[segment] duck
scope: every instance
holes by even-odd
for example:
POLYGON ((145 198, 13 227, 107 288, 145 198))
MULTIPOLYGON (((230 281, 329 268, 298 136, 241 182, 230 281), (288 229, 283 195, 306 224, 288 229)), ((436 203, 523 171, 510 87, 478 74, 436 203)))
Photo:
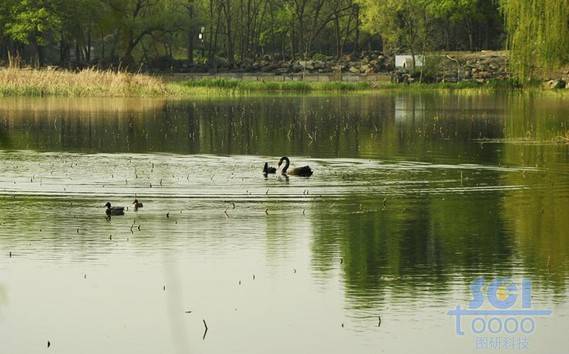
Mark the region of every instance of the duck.
POLYGON ((290 162, 289 158, 285 156, 281 158, 278 164, 279 169, 283 163, 284 162, 285 164, 281 171, 282 175, 291 175, 304 177, 308 177, 312 176, 313 172, 313 171, 308 165, 306 166, 298 167, 294 168, 289 171, 287 170, 290 166, 290 162))
POLYGON ((138 201, 138 199, 135 199, 133 203, 134 207, 134 210, 137 211, 138 211, 139 208, 143 208, 143 203, 138 201))
POLYGON ((275 174, 277 170, 275 167, 273 167, 269 166, 268 162, 265 162, 263 170, 263 173, 266 177, 269 174, 275 174))
POLYGON ((112 207, 111 203, 109 202, 105 203, 106 211, 107 216, 116 215, 124 215, 124 207, 112 207))

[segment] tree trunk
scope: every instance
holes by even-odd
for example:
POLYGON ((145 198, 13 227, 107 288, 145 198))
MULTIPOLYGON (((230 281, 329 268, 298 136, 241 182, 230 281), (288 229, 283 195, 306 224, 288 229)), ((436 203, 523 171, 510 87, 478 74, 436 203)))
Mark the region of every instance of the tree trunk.
POLYGON ((87 63, 90 63, 91 61, 91 54, 92 40, 91 29, 91 25, 89 25, 87 36, 87 42, 86 59, 87 63))
POLYGON ((193 13, 193 4, 189 4, 187 8, 189 17, 190 19, 190 25, 187 34, 188 35, 187 42, 187 59, 190 63, 194 64, 194 41, 195 33, 194 29, 195 27, 193 21, 194 18, 193 13))
POLYGON ((338 13, 337 15, 336 13, 334 22, 335 26, 336 44, 336 56, 338 60, 341 57, 342 53, 341 54, 341 49, 342 43, 341 45, 341 40, 340 23, 338 13))

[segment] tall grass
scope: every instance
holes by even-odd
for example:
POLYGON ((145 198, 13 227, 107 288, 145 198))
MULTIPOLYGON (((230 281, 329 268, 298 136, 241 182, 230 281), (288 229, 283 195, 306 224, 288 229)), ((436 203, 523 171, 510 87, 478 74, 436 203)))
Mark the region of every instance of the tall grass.
POLYGON ((168 86, 161 80, 148 75, 109 71, 101 71, 93 69, 87 69, 77 72, 61 70, 44 69, 40 70, 13 68, 0 69, 0 96, 87 96, 91 97, 106 96, 120 97, 149 96, 159 96, 169 94, 168 86))

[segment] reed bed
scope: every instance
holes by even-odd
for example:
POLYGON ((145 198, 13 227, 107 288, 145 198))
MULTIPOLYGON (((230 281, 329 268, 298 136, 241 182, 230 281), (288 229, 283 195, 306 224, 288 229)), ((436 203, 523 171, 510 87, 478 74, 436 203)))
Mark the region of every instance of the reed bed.
POLYGON ((148 75, 111 71, 102 71, 94 69, 87 69, 76 72, 62 70, 46 69, 37 70, 33 69, 7 68, 0 70, 0 96, 63 96, 86 97, 129 97, 152 96, 162 96, 171 94, 169 88, 162 80, 148 75))

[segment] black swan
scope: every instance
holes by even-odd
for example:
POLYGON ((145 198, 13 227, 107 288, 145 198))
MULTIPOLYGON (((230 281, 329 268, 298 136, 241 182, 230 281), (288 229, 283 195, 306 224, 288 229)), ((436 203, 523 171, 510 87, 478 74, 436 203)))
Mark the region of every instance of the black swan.
POLYGON ((263 173, 265 176, 269 174, 275 174, 277 170, 275 167, 273 167, 269 166, 268 162, 265 162, 263 170, 263 173))
POLYGON ((290 161, 288 157, 282 157, 279 162, 278 164, 279 168, 283 163, 284 161, 285 165, 282 169, 282 174, 285 175, 292 175, 297 176, 308 177, 312 176, 313 172, 313 170, 308 166, 309 165, 300 167, 292 168, 290 171, 288 170, 290 166, 290 161))

